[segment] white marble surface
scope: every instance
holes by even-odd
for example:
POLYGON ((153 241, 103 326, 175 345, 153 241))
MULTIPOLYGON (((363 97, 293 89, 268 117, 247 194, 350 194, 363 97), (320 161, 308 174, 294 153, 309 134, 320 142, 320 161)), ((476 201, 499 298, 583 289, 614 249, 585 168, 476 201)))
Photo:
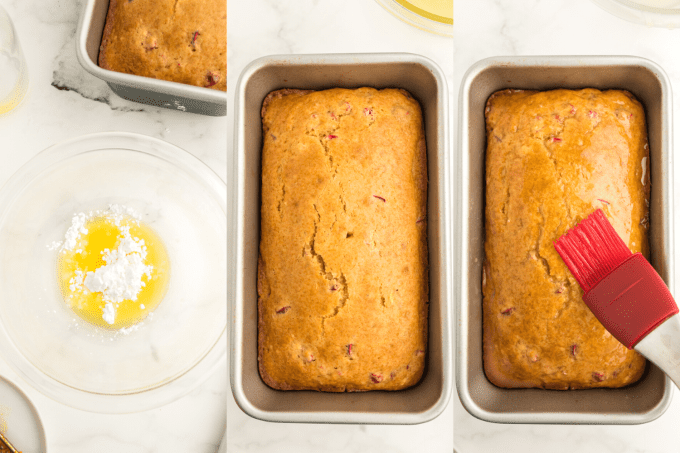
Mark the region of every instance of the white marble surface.
MULTIPOLYGON (((458 96, 457 90, 465 72, 474 62, 487 57, 502 55, 635 55, 650 59, 661 65, 669 76, 674 87, 674 127, 676 147, 680 136, 679 122, 680 116, 680 61, 677 57, 677 51, 680 47, 680 30, 657 29, 626 22, 613 16, 586 0, 456 0, 454 7, 456 25, 454 30, 456 103, 458 96)), ((680 399, 676 394, 668 411, 654 422, 636 426, 567 426, 545 425, 505 425, 488 423, 477 420, 465 411, 456 395, 454 401, 455 443, 459 453, 482 453, 499 451, 510 453, 550 452, 555 453, 667 453, 680 451, 680 399)), ((678 204, 680 200, 676 197, 675 216, 676 238, 680 232, 678 218, 678 204)), ((676 264, 680 244, 676 239, 676 264)), ((675 174, 679 174, 676 160, 675 174)), ((678 275, 675 279, 677 289, 678 275)))
MULTIPOLYGON (((451 39, 432 35, 404 24, 371 0, 347 0, 343 1, 315 0, 282 1, 276 0, 230 0, 228 15, 228 57, 229 115, 233 120, 233 98, 238 77, 245 66, 258 57, 274 54, 303 53, 391 52, 400 51, 422 54, 436 61, 447 76, 452 100, 451 84, 453 80, 453 44, 451 39)), ((298 453, 315 452, 406 452, 421 451, 450 453, 452 449, 453 408, 450 403, 442 415, 426 424, 410 426, 282 424, 258 421, 241 412, 229 391, 227 399, 227 450, 234 453, 277 452, 289 451, 298 453)), ((229 120, 229 137, 234 126, 229 120)), ((231 139, 227 145, 230 153, 232 146, 231 139)))
MULTIPOLYGON (((214 118, 155 108, 124 100, 114 95, 105 83, 87 74, 80 66, 75 56, 74 36, 82 2, 51 0, 0 0, 13 19, 29 68, 30 86, 27 98, 16 110, 0 118, 0 184, 4 183, 19 167, 43 149, 57 142, 84 134, 105 131, 123 131, 136 132, 163 139, 192 153, 209 165, 222 179, 226 179, 226 118, 214 118)), ((17 383, 35 403, 45 425, 48 452, 85 453, 127 452, 131 453, 172 452, 215 453, 224 432, 226 412, 227 379, 226 360, 222 362, 217 371, 195 390, 175 402, 157 409, 135 414, 119 415, 102 415, 71 409, 44 396, 24 382, 0 357, 0 374, 17 383)))

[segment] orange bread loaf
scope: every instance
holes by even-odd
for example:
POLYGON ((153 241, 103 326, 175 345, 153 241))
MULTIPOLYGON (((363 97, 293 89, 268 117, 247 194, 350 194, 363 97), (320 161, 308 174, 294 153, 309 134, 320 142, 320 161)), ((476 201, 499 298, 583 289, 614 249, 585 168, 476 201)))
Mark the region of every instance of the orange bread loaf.
POLYGON ((427 211, 427 179, 426 154, 420 105, 404 90, 363 88, 355 90, 337 89, 322 91, 279 90, 268 95, 262 107, 263 132, 261 230, 260 257, 258 266, 259 322, 258 340, 260 376, 268 386, 283 390, 314 390, 331 392, 402 389, 414 385, 422 375, 426 353, 428 298, 427 211))
POLYGON ((226 91, 226 0, 110 0, 108 12, 99 55, 99 66, 109 70, 226 91))
POLYGON ((536 387, 550 389, 572 389, 625 386, 639 379, 645 367, 645 359, 635 351, 628 350, 609 334, 582 301, 582 291, 553 247, 553 242, 596 209, 601 208, 630 249, 648 256, 648 213, 650 185, 647 138, 643 107, 626 91, 585 89, 580 91, 560 90, 542 92, 515 90, 500 91, 491 96, 486 107, 487 146, 486 165, 486 219, 485 260, 482 275, 484 364, 486 374, 491 382, 500 387, 536 387))

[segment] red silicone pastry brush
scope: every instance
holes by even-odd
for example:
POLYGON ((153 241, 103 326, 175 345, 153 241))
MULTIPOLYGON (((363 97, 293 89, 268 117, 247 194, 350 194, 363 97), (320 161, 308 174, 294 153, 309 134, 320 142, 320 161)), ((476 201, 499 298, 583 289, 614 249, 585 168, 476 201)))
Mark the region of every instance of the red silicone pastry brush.
POLYGON ((654 269, 640 253, 633 254, 614 230, 602 211, 598 210, 569 231, 553 244, 584 292, 583 300, 606 329, 626 347, 636 350, 656 364, 680 387, 680 320, 678 308, 666 285, 654 269))

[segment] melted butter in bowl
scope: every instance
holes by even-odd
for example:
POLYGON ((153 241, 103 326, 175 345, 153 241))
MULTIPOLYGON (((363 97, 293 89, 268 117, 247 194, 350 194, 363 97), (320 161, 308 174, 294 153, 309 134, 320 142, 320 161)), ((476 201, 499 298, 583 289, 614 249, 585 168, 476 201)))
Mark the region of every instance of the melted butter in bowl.
POLYGON ((114 214, 111 210, 88 214, 77 214, 73 219, 57 261, 57 277, 61 294, 67 305, 82 319, 93 325, 111 330, 130 328, 145 319, 161 302, 167 290, 170 272, 168 253, 160 237, 149 227, 129 215, 114 214))

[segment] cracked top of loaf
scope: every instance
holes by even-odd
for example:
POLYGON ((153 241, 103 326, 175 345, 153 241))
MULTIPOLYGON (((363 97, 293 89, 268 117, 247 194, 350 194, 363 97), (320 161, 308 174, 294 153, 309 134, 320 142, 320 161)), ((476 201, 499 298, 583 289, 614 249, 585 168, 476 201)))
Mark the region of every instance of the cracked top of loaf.
POLYGON ((99 53, 99 66, 109 70, 226 91, 226 27, 227 17, 225 0, 110 0, 109 8, 99 53))
POLYGON ((574 389, 598 387, 621 387, 639 380, 645 366, 645 359, 635 351, 627 349, 608 333, 583 302, 581 289, 553 247, 553 242, 598 208, 602 209, 617 232, 632 251, 649 256, 648 233, 648 213, 650 185, 647 137, 643 107, 629 92, 614 90, 602 92, 593 88, 578 91, 560 90, 542 92, 515 90, 498 91, 489 98, 486 109, 487 146, 486 163, 486 217, 485 260, 482 274, 484 366, 489 381, 500 387, 535 387, 551 389, 574 389))
POLYGON ((354 90, 334 89, 324 91, 278 90, 267 95, 262 110, 263 123, 261 237, 258 270, 259 319, 258 342, 260 375, 268 386, 283 390, 315 390, 331 392, 402 389, 416 384, 422 375, 426 351, 428 303, 427 204, 427 162, 420 104, 404 90, 362 88, 354 90))

